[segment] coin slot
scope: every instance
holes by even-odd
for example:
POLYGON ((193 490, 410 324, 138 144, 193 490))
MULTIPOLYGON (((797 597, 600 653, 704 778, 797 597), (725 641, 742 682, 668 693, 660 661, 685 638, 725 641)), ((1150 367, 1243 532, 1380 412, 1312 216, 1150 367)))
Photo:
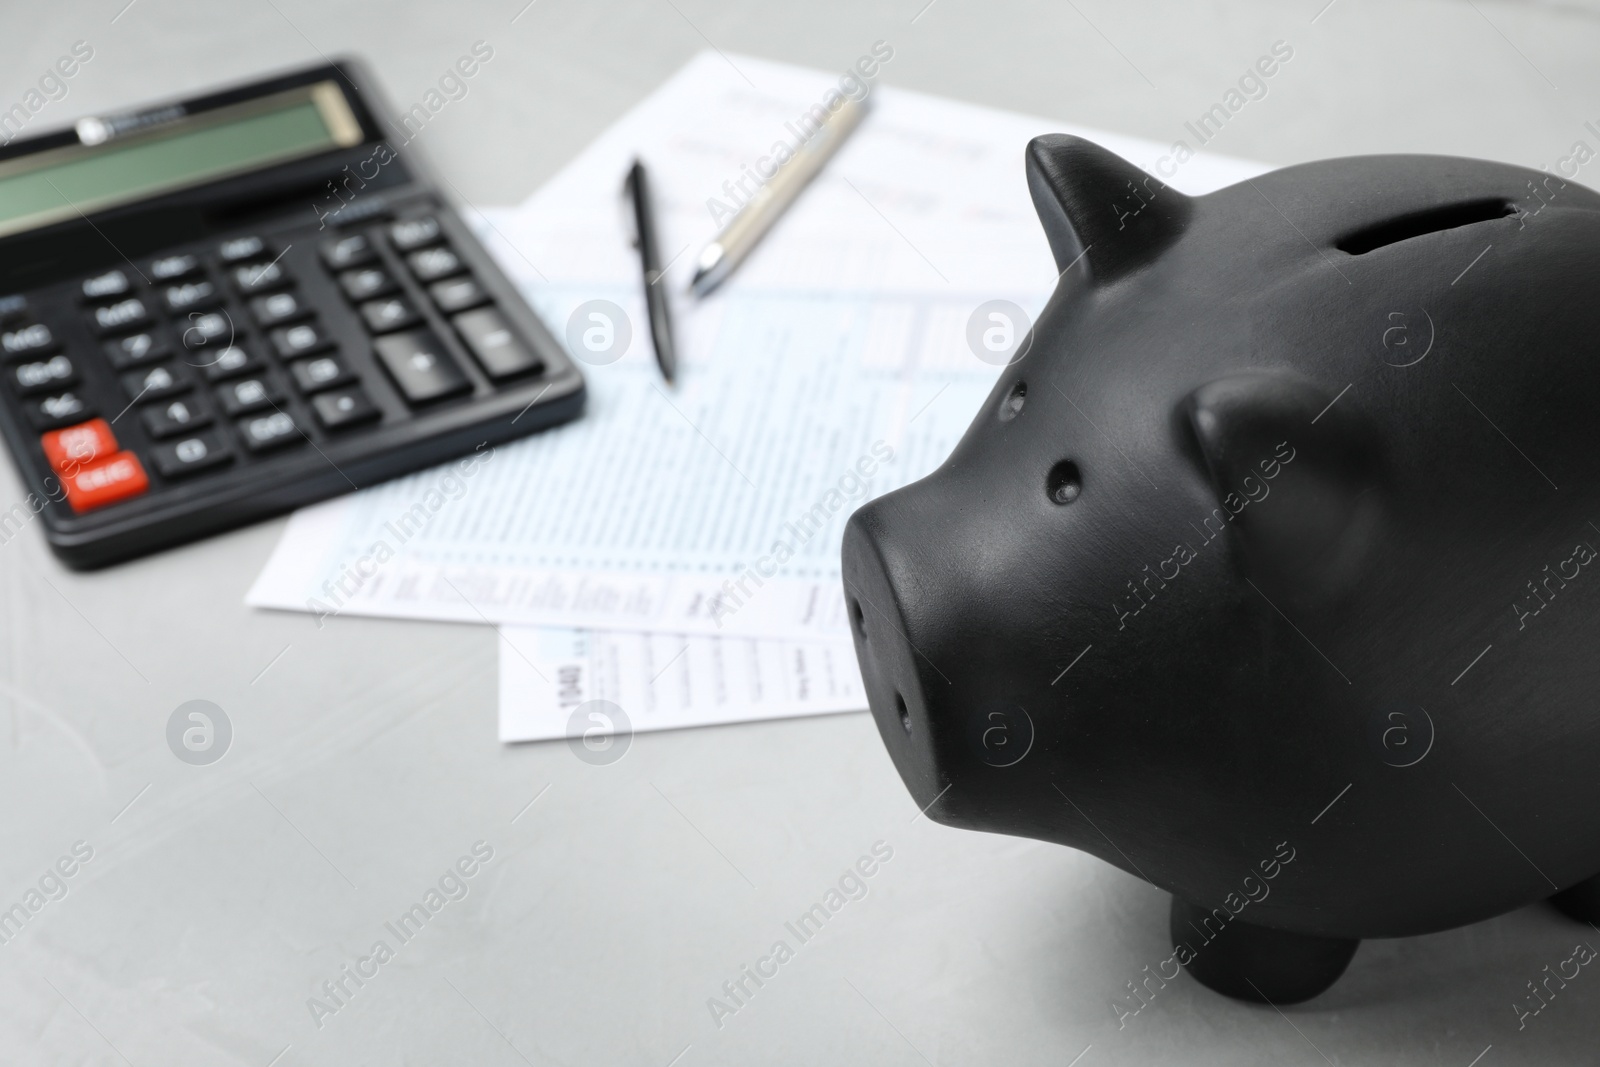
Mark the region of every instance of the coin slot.
POLYGON ((1515 205, 1503 199, 1490 199, 1464 202, 1407 214, 1362 229, 1339 240, 1335 246, 1351 255, 1362 255, 1383 247, 1429 234, 1505 217, 1516 212, 1515 205))

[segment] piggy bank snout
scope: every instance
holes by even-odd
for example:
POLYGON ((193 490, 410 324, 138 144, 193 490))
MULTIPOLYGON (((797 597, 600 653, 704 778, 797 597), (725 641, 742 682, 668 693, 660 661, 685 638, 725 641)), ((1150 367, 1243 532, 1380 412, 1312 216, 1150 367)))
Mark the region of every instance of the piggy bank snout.
POLYGON ((949 781, 939 756, 941 723, 928 702, 929 692, 940 686, 933 618, 929 611, 945 601, 934 587, 937 568, 929 565, 927 536, 900 506, 907 489, 864 506, 851 517, 844 535, 842 559, 845 604, 869 706, 890 757, 920 807, 930 804, 949 781))

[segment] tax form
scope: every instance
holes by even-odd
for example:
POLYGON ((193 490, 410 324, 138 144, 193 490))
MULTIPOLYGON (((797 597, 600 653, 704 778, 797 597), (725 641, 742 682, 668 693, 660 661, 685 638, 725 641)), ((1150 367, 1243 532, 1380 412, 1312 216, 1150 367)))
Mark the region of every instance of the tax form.
POLYGON ((581 736, 571 720, 575 712, 585 732, 592 721, 583 712, 598 701, 606 719, 627 718, 610 724, 607 732, 628 733, 865 709, 866 698, 852 647, 848 642, 744 638, 533 627, 504 627, 500 668, 499 738, 504 741, 543 740, 581 736))
MULTIPOLYGON (((655 367, 619 187, 635 154, 651 167, 670 291, 685 293, 695 254, 718 230, 716 208, 797 117, 821 100, 838 75, 709 51, 690 62, 518 208, 465 213, 533 306, 585 365, 589 402, 581 420, 511 444, 479 449, 474 463, 425 471, 296 512, 246 603, 329 616, 357 614, 502 624, 515 648, 607 648, 611 664, 657 662, 639 651, 640 634, 673 635, 682 644, 759 640, 849 650, 838 558, 843 525, 860 503, 927 474, 952 451, 1001 369, 974 353, 967 327, 979 305, 1004 299, 1037 316, 1057 276, 1025 185, 1022 149, 1040 132, 1077 132, 1138 163, 1152 164, 1166 149, 1148 142, 877 85, 873 112, 726 285, 701 302, 678 295, 679 384, 666 388, 655 367), (622 309, 608 336, 622 354, 613 361, 584 352, 583 335, 600 300, 622 309), (588 644, 573 630, 634 634, 588 644), (547 640, 520 627, 560 628, 547 640)), ((1188 193, 1204 192, 1265 171, 1258 165, 1201 154, 1165 180, 1188 193)), ((773 715, 865 706, 858 687, 804 686, 773 715)), ((674 714, 710 713, 704 684, 674 714)), ((635 685, 645 668, 617 666, 617 685, 635 685)), ((790 683, 758 666, 765 693, 790 683)), ((757 652, 740 663, 784 663, 783 657, 757 652)), ((509 666, 516 687, 540 673, 509 666)), ((540 706, 556 710, 554 688, 540 706)))

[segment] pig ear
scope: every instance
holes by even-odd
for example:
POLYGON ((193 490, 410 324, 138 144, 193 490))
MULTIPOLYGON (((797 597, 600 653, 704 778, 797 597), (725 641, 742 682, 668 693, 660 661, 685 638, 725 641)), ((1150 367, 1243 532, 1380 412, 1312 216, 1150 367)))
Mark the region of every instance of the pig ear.
POLYGON ((1384 523, 1385 497, 1378 435, 1350 396, 1339 396, 1295 375, 1258 373, 1234 375, 1205 384, 1186 397, 1185 411, 1219 504, 1204 527, 1209 538, 1221 527, 1241 553, 1244 572, 1274 601, 1310 606, 1339 598, 1358 581, 1378 544, 1384 523))
POLYGON ((1028 144, 1026 169, 1030 192, 1058 267, 1062 272, 1081 259, 1095 282, 1110 282, 1150 262, 1180 235, 1192 211, 1193 201, 1127 161, 1089 141, 1074 136, 1059 134, 1036 137, 1028 144))

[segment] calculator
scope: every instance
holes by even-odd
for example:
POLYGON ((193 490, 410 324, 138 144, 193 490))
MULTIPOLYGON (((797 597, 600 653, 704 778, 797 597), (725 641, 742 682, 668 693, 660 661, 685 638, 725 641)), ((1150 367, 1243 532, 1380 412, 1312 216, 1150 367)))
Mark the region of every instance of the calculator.
POLYGON ((346 59, 192 99, 78 121, 72 129, 14 141, 0 150, 0 427, 25 483, 26 499, 0 503, 0 532, 7 540, 28 522, 40 523, 50 546, 70 567, 91 568, 145 554, 451 459, 575 417, 585 401, 582 375, 438 189, 413 147, 396 147, 378 118, 389 112, 356 61, 346 59))

